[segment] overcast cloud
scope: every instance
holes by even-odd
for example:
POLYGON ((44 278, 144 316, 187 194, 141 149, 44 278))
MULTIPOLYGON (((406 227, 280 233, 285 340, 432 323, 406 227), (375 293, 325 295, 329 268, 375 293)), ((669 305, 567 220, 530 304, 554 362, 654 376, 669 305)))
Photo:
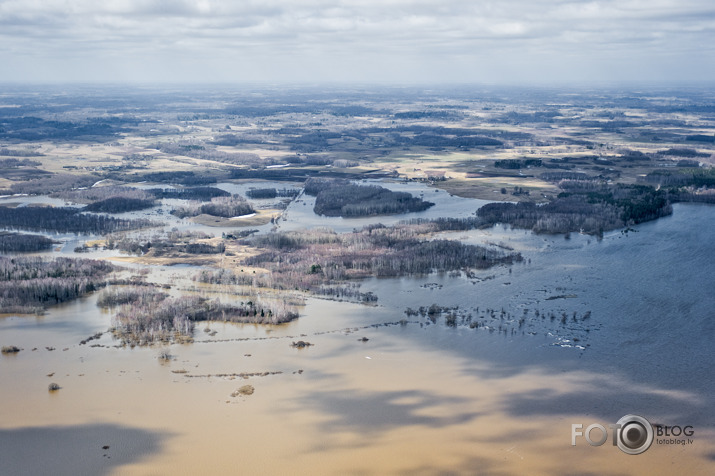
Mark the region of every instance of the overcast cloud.
POLYGON ((557 0, 504 0, 498 1, 428 0, 262 0, 258 1, 194 0, 0 0, 0 81, 135 81, 240 82, 244 81, 473 82, 634 81, 715 81, 715 3, 711 0, 615 0, 593 1, 557 0))

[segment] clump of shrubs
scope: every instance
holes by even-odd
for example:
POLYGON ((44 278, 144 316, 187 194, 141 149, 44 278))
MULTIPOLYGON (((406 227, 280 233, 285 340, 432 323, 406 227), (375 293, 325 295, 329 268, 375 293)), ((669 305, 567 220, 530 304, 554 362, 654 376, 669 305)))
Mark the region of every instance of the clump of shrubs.
POLYGON ((184 296, 173 298, 152 288, 143 288, 111 289, 104 292, 97 301, 101 307, 119 307, 113 321, 113 335, 129 345, 145 345, 157 342, 167 342, 191 339, 197 321, 211 321, 276 324, 289 321, 298 317, 298 313, 294 306, 287 302, 262 302, 256 297, 239 304, 228 304, 198 296, 184 296))

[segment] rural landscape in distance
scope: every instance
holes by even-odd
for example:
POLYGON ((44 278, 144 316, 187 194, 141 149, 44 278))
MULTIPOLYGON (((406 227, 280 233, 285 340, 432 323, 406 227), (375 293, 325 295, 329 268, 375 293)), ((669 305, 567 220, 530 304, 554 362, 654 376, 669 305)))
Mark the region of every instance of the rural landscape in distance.
POLYGON ((0 462, 3 474, 665 474, 709 474, 715 469, 714 364, 715 94, 709 87, 577 88, 457 86, 211 86, 5 85, 0 92, 0 462), (613 424, 630 414, 646 417, 652 442, 634 441, 642 454, 627 453, 613 424))

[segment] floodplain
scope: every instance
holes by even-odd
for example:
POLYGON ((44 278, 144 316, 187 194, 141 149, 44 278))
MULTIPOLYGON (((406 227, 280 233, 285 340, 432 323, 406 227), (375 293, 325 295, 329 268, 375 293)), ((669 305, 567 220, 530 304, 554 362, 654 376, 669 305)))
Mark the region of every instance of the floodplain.
POLYGON ((715 449, 713 405, 713 229, 715 218, 715 97, 706 90, 585 91, 470 89, 160 89, 16 86, 0 94, 0 265, 0 346, 0 459, 9 474, 446 474, 661 474, 666 467, 687 474, 709 474, 715 449), (655 444, 643 455, 631 456, 610 445, 571 444, 572 424, 611 423, 630 413, 646 416, 653 424, 693 426, 692 444, 655 444))

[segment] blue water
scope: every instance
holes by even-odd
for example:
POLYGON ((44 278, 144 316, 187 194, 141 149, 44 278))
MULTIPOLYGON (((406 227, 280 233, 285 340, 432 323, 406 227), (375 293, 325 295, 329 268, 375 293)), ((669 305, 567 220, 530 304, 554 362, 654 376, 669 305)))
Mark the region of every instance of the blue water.
POLYGON ((539 236, 517 230, 492 229, 486 238, 480 230, 461 234, 465 241, 493 240, 495 235, 504 243, 522 251, 525 261, 509 269, 504 267, 482 271, 474 278, 433 275, 416 278, 370 280, 363 285, 363 290, 378 293, 380 305, 400 310, 435 304, 461 307, 459 312, 479 315, 486 308, 495 309, 497 317, 481 320, 492 327, 502 326, 507 332, 472 329, 466 325, 446 326, 443 317, 431 325, 422 317, 422 327, 410 326, 409 336, 419 344, 492 362, 495 374, 506 375, 533 365, 549 373, 582 370, 601 376, 590 384, 599 389, 585 388, 583 394, 521 396, 513 402, 506 401, 514 414, 561 413, 572 411, 612 419, 626 413, 647 414, 703 426, 715 426, 712 410, 715 399, 715 292, 715 206, 684 204, 675 206, 673 215, 635 227, 637 232, 609 232, 601 241, 589 236, 539 236), (558 316, 555 320, 534 316, 535 309, 558 316), (524 309, 529 309, 521 328, 517 320, 524 315, 524 309), (561 313, 566 312, 568 320, 562 325, 561 313), (502 308, 508 317, 499 319, 502 308), (592 316, 582 320, 588 310, 592 316))

